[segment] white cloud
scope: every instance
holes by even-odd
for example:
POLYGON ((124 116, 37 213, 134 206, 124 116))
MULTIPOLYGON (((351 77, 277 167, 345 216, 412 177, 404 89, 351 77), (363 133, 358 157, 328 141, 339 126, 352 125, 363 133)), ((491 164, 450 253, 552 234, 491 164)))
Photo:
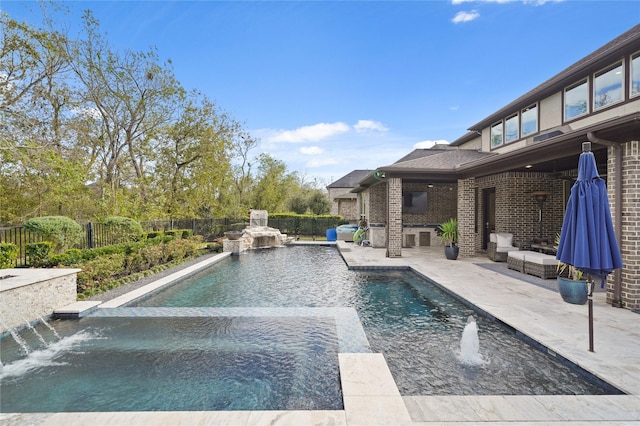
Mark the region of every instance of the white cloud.
POLYGON ((462 11, 457 13, 452 20, 453 23, 458 23, 469 22, 479 18, 480 14, 475 10, 473 10, 469 12, 465 11, 462 11))
POLYGON ((359 120, 354 126, 354 128, 357 132, 376 131, 384 132, 388 130, 381 122, 369 120, 359 120))
POLYGON ((298 143, 308 141, 317 141, 329 138, 342 133, 349 131, 349 126, 342 122, 337 122, 335 123, 320 123, 313 125, 300 127, 294 130, 281 131, 269 138, 269 142, 279 142, 298 143))
POLYGON ((416 149, 428 149, 432 147, 437 144, 449 144, 449 141, 445 140, 425 140, 414 144, 413 148, 416 149))
POLYGON ((318 155, 324 153, 325 150, 319 147, 315 146, 312 146, 308 147, 304 147, 300 148, 300 153, 306 155, 318 155))

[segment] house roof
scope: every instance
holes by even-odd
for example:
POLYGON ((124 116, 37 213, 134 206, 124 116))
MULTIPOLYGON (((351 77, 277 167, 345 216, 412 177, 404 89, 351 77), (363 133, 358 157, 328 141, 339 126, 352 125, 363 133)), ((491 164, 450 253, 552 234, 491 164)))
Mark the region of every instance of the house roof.
POLYGON ((358 186, 358 182, 366 176, 372 172, 372 170, 353 170, 353 171, 333 182, 326 187, 327 189, 332 188, 354 188, 358 186))
POLYGON ((465 163, 497 155, 493 153, 483 152, 476 150, 453 148, 432 148, 428 149, 416 149, 393 164, 379 168, 369 173, 358 182, 357 188, 353 192, 357 192, 374 184, 388 175, 400 177, 407 180, 428 178, 435 182, 448 182, 457 180, 457 169, 465 163))
MULTIPOLYGON (((470 131, 480 131, 506 116, 529 106, 536 102, 561 90, 568 84, 572 83, 578 78, 586 76, 620 59, 626 55, 637 51, 640 47, 640 23, 629 30, 543 83, 504 107, 469 128, 470 131)), ((458 145, 464 142, 464 137, 453 142, 452 145, 458 145)))
POLYGON ((426 155, 412 157, 409 155, 389 166, 379 168, 380 171, 397 171, 401 170, 405 171, 412 170, 431 171, 453 169, 467 162, 497 155, 493 153, 483 152, 477 150, 459 149, 429 149, 421 151, 433 151, 426 155))
POLYGON ((507 171, 519 170, 524 171, 527 165, 535 161, 536 167, 530 171, 560 171, 566 162, 574 168, 582 148, 581 143, 589 139, 594 143, 592 151, 600 150, 607 146, 629 140, 636 140, 640 135, 640 112, 634 112, 630 114, 610 119, 579 129, 570 131, 507 153, 491 153, 465 149, 434 149, 432 153, 420 157, 417 152, 414 159, 411 155, 403 157, 411 159, 404 161, 399 161, 389 166, 382 167, 364 177, 352 192, 360 192, 388 177, 398 177, 408 181, 454 182, 458 179, 484 176, 507 171))

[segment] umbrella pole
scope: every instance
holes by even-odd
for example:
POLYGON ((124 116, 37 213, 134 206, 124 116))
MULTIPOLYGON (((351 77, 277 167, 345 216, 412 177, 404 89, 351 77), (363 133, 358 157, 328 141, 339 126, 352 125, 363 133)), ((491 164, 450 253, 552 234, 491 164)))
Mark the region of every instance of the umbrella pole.
POLYGON ((594 282, 591 276, 589 276, 588 285, 589 286, 588 293, 588 306, 589 328, 589 351, 594 353, 593 318, 593 298, 594 282))

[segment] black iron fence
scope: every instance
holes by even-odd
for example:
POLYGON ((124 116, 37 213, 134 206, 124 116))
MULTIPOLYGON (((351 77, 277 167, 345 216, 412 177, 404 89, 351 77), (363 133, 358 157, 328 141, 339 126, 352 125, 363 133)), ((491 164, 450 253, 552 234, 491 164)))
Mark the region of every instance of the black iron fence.
MULTIPOLYGON (((220 218, 218 219, 182 219, 162 220, 139 222, 146 233, 155 232, 165 232, 171 230, 191 230, 192 234, 202 236, 205 241, 212 241, 223 236, 225 231, 234 230, 241 230, 250 224, 247 219, 241 219, 220 218)), ((323 217, 319 218, 307 217, 269 217, 268 226, 279 229, 281 233, 291 236, 315 239, 325 239, 327 229, 334 228, 342 222, 336 217, 323 217)), ((98 248, 122 242, 119 235, 110 228, 99 222, 90 222, 81 225, 83 229, 83 238, 74 248, 85 249, 98 248)), ((25 251, 27 244, 42 241, 40 236, 26 230, 21 226, 16 227, 0 227, 0 243, 11 243, 17 245, 19 252, 17 265, 26 265, 26 256, 25 251)))

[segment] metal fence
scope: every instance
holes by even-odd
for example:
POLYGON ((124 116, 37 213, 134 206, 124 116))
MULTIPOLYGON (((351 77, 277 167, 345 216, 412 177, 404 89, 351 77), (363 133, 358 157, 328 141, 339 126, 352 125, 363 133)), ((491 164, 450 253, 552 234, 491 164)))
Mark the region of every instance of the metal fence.
MULTIPOLYGON (((247 219, 241 219, 219 218, 220 219, 181 219, 146 221, 140 223, 145 233, 185 229, 191 230, 193 235, 201 235, 205 241, 213 241, 217 238, 222 237, 227 230, 241 230, 250 224, 247 219)), ((269 217, 268 226, 279 229, 281 233, 291 236, 315 239, 325 239, 327 229, 334 228, 342 222, 336 217, 323 218, 303 217, 269 217)), ((117 234, 109 227, 99 222, 90 222, 81 225, 83 229, 83 238, 74 248, 85 249, 98 248, 122 242, 117 234)), ((0 243, 12 243, 18 247, 19 254, 16 266, 26 264, 26 256, 25 251, 27 244, 42 241, 40 236, 25 230, 21 225, 17 227, 0 227, 0 243)))

